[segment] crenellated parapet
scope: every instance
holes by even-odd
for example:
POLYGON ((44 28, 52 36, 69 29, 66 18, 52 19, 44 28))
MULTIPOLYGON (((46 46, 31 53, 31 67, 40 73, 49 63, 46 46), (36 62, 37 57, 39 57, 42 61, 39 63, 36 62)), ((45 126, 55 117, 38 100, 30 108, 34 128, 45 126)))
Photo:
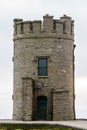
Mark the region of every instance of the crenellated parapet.
POLYGON ((25 21, 22 20, 24 19, 14 19, 14 36, 13 43, 14 41, 13 62, 13 77, 13 112, 13 119, 16 120, 32 121, 33 120, 46 120, 50 121, 67 120, 71 120, 75 118, 74 97, 74 47, 75 49, 74 40, 74 22, 71 17, 64 15, 58 19, 54 19, 53 16, 49 16, 47 13, 44 17, 43 15, 43 20, 25 21))
POLYGON ((24 34, 24 36, 33 37, 37 36, 38 37, 45 37, 50 35, 51 37, 51 35, 55 37, 56 35, 59 36, 71 37, 71 39, 73 39, 74 31, 74 21, 71 19, 72 18, 65 15, 58 20, 59 19, 53 19, 53 16, 45 15, 47 16, 43 16, 43 21, 39 20, 31 21, 23 21, 23 19, 14 19, 14 39, 18 37, 19 39, 19 37, 22 38, 23 36, 24 34))

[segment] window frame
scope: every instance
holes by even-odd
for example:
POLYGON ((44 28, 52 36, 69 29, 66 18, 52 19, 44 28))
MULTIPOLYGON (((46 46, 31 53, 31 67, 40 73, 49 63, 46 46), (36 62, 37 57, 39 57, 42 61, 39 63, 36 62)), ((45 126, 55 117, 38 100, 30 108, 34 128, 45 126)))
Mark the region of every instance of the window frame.
POLYGON ((41 77, 47 77, 48 75, 48 58, 46 57, 39 57, 38 60, 38 76, 41 77), (41 60, 44 60, 45 58, 46 62, 45 67, 42 66, 41 68, 39 61, 41 60), (40 74, 40 70, 42 69, 45 69, 46 73, 47 74, 40 74))

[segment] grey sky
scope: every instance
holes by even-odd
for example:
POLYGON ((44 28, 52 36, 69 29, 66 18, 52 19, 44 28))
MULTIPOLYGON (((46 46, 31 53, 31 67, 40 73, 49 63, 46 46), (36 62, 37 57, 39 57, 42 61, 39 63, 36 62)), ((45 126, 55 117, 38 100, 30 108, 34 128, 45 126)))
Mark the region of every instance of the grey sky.
POLYGON ((44 14, 49 13, 49 15, 54 15, 54 18, 58 18, 57 19, 63 15, 64 14, 68 14, 66 15, 73 17, 71 18, 75 20, 75 43, 77 47, 76 46, 75 53, 75 69, 76 77, 75 75, 76 81, 76 107, 76 114, 78 118, 87 118, 87 50, 86 52, 87 46, 87 20, 87 0, 1 0, 0 3, 0 61, 1 59, 0 66, 0 118, 11 118, 12 112, 12 102, 11 98, 13 85, 13 65, 12 61, 13 51, 13 19, 16 18, 21 18, 25 20, 30 20, 41 19, 41 21, 44 14))

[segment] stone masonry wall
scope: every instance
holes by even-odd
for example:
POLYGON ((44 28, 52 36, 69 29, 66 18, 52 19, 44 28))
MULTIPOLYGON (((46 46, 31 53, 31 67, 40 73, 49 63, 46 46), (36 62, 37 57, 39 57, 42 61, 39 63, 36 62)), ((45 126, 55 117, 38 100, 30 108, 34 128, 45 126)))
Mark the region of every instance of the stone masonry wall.
POLYGON ((15 19, 14 22, 14 89, 13 93, 14 97, 13 104, 13 119, 20 120, 38 120, 37 115, 37 99, 39 96, 43 96, 47 97, 47 120, 65 120, 74 119, 74 66, 74 62, 73 58, 74 50, 74 28, 73 21, 70 17, 66 16, 62 17, 58 20, 53 19, 53 16, 44 16, 43 19, 44 17, 43 24, 41 20, 33 21, 27 21, 25 22, 21 19, 15 19), (44 57, 48 59, 48 76, 42 77, 38 76, 38 58, 42 57, 40 58, 44 57), (28 80, 25 84, 26 79, 30 79, 32 80, 28 80))
POLYGON ((69 92, 67 91, 59 90, 57 91, 53 91, 53 116, 54 114, 53 119, 54 121, 61 120, 69 120, 70 119, 70 115, 69 111, 70 113, 69 106, 70 108, 69 97, 69 92))
POLYGON ((33 91, 32 87, 33 83, 32 85, 32 79, 28 78, 24 77, 26 78, 22 78, 22 86, 23 84, 22 93, 22 112, 23 110, 22 115, 23 113, 22 119, 25 120, 32 120, 32 107, 33 97, 33 93, 32 89, 33 91))

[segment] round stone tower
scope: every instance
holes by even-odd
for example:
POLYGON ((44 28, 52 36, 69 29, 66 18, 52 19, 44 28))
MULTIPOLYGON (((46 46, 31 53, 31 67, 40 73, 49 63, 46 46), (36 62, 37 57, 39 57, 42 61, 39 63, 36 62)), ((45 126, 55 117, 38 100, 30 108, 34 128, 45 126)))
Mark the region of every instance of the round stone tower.
POLYGON ((60 120, 68 120, 73 119, 75 118, 74 97, 74 21, 69 17, 65 15, 58 20, 57 19, 53 19, 53 16, 45 15, 47 16, 43 16, 43 22, 39 20, 31 21, 24 21, 21 19, 14 19, 14 73, 14 77, 13 98, 13 119, 18 120, 55 120, 53 121, 60 120))

